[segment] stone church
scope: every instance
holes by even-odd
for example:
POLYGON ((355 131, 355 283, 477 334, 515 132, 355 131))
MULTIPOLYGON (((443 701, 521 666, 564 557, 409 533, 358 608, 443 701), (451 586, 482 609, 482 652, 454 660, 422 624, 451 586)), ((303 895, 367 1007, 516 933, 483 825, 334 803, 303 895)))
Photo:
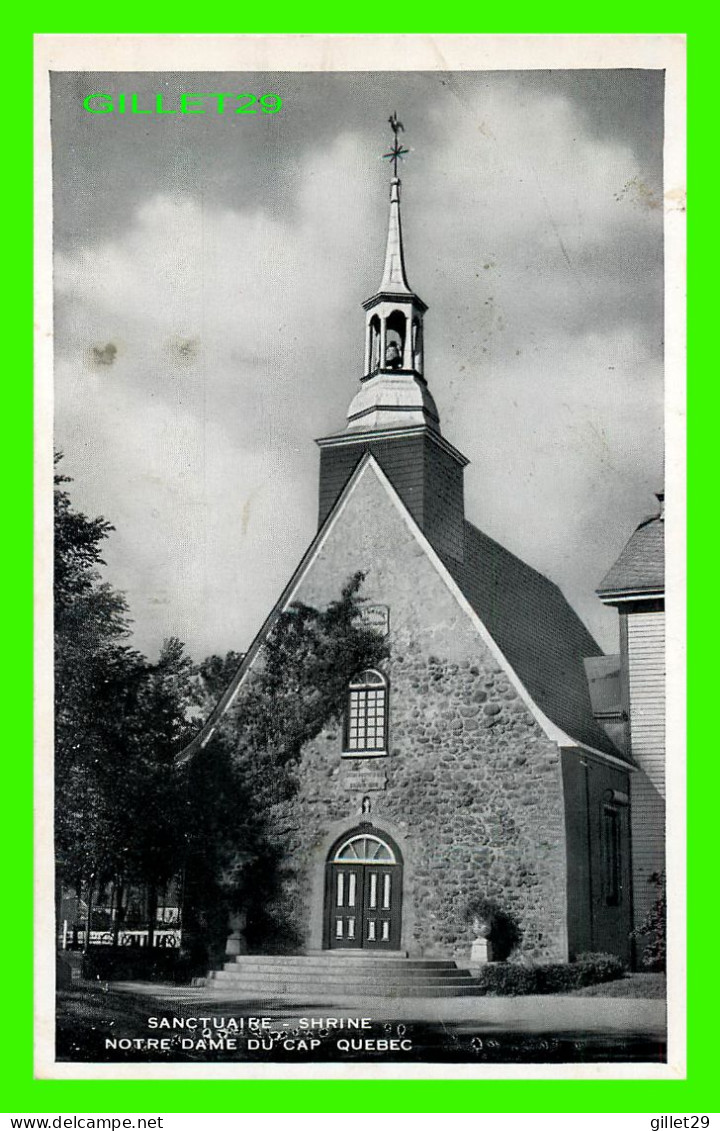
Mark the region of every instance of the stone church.
MULTIPOLYGON (((379 289, 365 300, 364 364, 344 428, 320 440, 318 532, 209 721, 190 746, 205 745, 222 713, 237 699, 277 615, 297 600, 321 607, 336 598, 345 580, 361 569, 368 618, 386 638, 389 658, 376 670, 358 671, 348 686, 345 726, 325 730, 301 755, 298 793, 273 814, 277 837, 287 863, 286 893, 305 952, 340 951, 362 956, 404 954, 414 958, 468 959, 474 932, 462 914, 469 897, 485 896, 516 920, 522 932, 517 955, 558 962, 592 950, 631 956, 632 906, 630 838, 630 779, 634 768, 617 726, 593 708, 588 675, 604 663, 602 651, 555 584, 474 526, 465 515, 463 477, 468 460, 442 432, 439 412, 424 373, 424 316, 428 307, 408 283, 401 225, 400 179, 391 180, 387 250, 379 289)), ((243 949, 237 930, 228 952, 243 949)))

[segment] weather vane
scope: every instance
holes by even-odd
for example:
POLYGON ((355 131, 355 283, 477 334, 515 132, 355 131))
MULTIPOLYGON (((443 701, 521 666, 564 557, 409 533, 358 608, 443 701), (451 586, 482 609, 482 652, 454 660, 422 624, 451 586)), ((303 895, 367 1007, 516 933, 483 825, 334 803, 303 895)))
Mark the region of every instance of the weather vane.
POLYGON ((404 131, 404 127, 397 117, 397 113, 395 111, 388 120, 394 134, 394 139, 392 149, 388 152, 383 154, 383 158, 391 161, 393 165, 393 177, 397 179, 397 163, 410 151, 401 145, 398 135, 399 131, 404 131))

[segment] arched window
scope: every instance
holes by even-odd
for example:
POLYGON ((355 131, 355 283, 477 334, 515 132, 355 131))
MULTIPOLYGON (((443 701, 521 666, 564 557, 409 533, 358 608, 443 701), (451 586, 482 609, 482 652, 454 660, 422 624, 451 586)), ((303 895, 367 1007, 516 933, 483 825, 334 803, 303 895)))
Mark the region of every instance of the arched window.
POLYGON ((404 357, 406 326, 406 318, 403 312, 399 310, 394 310, 386 317, 386 348, 382 366, 387 369, 402 369, 404 365, 404 357))
POLYGON ((420 319, 416 318, 413 321, 413 366, 418 373, 422 374, 423 370, 423 357, 422 324, 420 319))
POLYGON ((344 752, 349 755, 381 755, 387 753, 388 686, 385 677, 377 670, 365 670, 350 682, 348 690, 348 705, 346 718, 344 752))
POLYGON ((393 864, 397 863, 396 857, 390 846, 376 836, 369 834, 353 836, 339 847, 333 858, 333 862, 340 863, 351 863, 371 864, 376 863, 393 864))
POLYGON ((377 313, 370 318, 369 327, 370 340, 368 346, 369 361, 368 370, 369 374, 374 374, 379 370, 381 362, 380 353, 380 339, 381 333, 380 320, 377 313))

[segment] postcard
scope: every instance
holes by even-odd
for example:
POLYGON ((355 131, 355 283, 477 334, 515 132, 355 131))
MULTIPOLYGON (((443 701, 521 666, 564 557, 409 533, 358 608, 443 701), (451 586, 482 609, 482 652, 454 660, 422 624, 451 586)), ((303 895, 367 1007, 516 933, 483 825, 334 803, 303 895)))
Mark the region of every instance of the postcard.
POLYGON ((684 38, 677 36, 158 36, 38 36, 37 41, 37 1067, 39 1077, 676 1077, 684 1075, 683 487, 684 483, 684 38))

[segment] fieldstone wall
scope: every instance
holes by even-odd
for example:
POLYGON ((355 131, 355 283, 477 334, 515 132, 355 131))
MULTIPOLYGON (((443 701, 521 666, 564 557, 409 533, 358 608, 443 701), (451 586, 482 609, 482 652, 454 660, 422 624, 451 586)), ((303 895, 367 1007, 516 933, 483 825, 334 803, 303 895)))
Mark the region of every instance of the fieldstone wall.
POLYGON ((335 597, 344 581, 359 568, 367 571, 362 594, 389 607, 389 753, 386 758, 342 758, 342 726, 328 730, 307 746, 297 771, 298 794, 272 814, 277 836, 286 857, 283 907, 306 946, 318 946, 327 837, 334 828, 370 820, 381 835, 383 827, 398 839, 405 859, 402 945, 413 955, 457 957, 467 962, 473 933, 462 921, 462 906, 473 894, 490 897, 519 920, 523 934, 520 952, 539 959, 567 958, 565 827, 561 769, 557 745, 548 739, 469 616, 426 555, 370 467, 366 470, 296 596, 315 605, 335 597), (362 814, 364 797, 371 810, 362 814))

